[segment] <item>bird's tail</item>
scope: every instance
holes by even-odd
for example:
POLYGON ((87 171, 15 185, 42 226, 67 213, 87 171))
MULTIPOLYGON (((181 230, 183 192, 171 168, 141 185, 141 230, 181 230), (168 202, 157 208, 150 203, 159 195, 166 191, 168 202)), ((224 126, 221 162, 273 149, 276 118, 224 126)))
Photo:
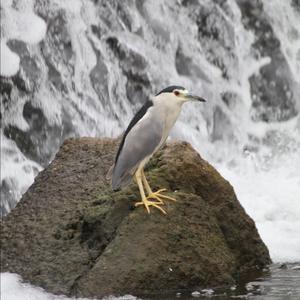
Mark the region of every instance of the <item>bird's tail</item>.
POLYGON ((117 191, 125 187, 130 184, 131 180, 132 182, 133 175, 129 173, 127 173, 123 175, 122 178, 119 178, 116 180, 115 181, 113 177, 112 180, 112 187, 114 191, 117 191))
POLYGON ((107 173, 106 178, 111 184, 114 191, 117 191, 128 185, 132 180, 134 173, 135 172, 127 172, 120 177, 115 174, 114 175, 115 165, 116 164, 112 165, 107 173))

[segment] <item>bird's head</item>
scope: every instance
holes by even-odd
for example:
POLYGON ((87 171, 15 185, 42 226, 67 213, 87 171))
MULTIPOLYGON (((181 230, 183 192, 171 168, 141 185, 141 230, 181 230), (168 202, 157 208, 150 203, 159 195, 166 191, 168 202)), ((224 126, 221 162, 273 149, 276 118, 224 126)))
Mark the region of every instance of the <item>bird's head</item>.
POLYGON ((161 101, 171 101, 175 103, 183 103, 189 101, 196 101, 205 102, 207 101, 203 98, 199 96, 197 96, 188 92, 188 90, 181 86, 169 86, 158 93, 155 97, 159 99, 161 99, 161 101))

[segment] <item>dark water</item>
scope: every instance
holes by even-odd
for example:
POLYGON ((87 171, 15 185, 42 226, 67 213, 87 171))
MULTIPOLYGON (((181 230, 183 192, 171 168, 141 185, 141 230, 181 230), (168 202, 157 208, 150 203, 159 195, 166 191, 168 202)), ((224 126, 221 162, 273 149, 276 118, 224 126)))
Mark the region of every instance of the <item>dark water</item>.
POLYGON ((160 295, 142 296, 142 300, 169 300, 173 299, 186 300, 196 299, 205 300, 211 299, 220 300, 244 299, 255 300, 300 300, 300 263, 294 264, 274 264, 269 267, 269 269, 264 272, 263 276, 247 284, 241 283, 226 290, 202 290, 191 292, 185 292, 166 295, 160 295))

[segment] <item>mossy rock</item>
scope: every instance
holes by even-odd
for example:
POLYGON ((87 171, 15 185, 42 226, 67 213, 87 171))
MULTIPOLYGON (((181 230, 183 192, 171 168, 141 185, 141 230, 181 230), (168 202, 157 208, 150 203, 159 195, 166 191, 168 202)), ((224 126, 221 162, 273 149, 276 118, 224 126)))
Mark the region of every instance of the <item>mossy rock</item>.
POLYGON ((154 156, 146 170, 146 175, 154 190, 163 187, 169 190, 168 195, 177 199, 177 203, 171 202, 165 204, 166 216, 154 209, 149 216, 143 207, 134 208, 134 202, 140 199, 137 186, 134 182, 124 190, 113 192, 105 176, 113 161, 118 144, 117 140, 107 139, 79 138, 67 140, 63 145, 51 164, 38 175, 34 183, 24 195, 16 207, 2 222, 2 270, 20 274, 26 281, 40 286, 53 293, 89 297, 100 297, 112 294, 116 295, 129 294, 137 295, 218 286, 231 284, 246 273, 263 269, 270 261, 268 250, 260 238, 254 223, 246 213, 239 203, 230 184, 187 143, 179 142, 168 144, 154 156))

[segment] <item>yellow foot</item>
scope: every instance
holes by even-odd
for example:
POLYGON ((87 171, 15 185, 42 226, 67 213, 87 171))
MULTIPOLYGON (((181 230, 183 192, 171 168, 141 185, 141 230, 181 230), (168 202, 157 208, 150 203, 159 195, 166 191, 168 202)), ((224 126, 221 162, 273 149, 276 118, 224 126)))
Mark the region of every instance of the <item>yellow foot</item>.
POLYGON ((155 192, 150 193, 148 196, 148 198, 152 199, 156 199, 160 204, 164 204, 163 200, 168 200, 176 202, 176 199, 173 198, 162 194, 160 193, 166 191, 166 189, 161 189, 155 192))
POLYGON ((167 214, 165 210, 160 207, 159 205, 163 205, 162 204, 161 202, 151 201, 150 201, 146 199, 143 200, 143 201, 135 203, 135 207, 142 205, 144 205, 149 215, 150 213, 150 207, 152 206, 160 210, 163 214, 167 214))

